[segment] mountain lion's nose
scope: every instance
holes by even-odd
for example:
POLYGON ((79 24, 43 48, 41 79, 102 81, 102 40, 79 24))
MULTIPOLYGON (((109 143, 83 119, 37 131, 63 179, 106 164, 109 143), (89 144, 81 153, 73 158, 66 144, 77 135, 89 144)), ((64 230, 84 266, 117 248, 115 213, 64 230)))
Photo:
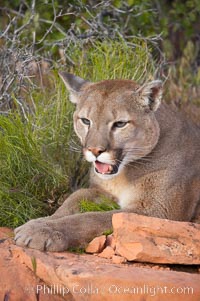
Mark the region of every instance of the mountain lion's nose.
POLYGON ((88 147, 89 152, 90 151, 97 157, 106 150, 105 148, 101 147, 88 147))

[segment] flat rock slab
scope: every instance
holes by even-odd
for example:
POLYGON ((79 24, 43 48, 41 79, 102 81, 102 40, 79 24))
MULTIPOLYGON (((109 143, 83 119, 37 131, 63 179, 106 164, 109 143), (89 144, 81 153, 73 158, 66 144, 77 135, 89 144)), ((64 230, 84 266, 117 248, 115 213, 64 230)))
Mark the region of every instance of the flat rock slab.
POLYGON ((185 222, 180 222, 144 216, 131 213, 119 213, 113 215, 113 232, 116 243, 116 254, 123 256, 130 261, 134 261, 167 264, 182 264, 189 265, 200 264, 200 224, 185 222))
MULTIPOLYGON (((45 283, 39 278, 24 264, 20 263, 20 261, 15 258, 13 251, 13 247, 16 247, 12 243, 13 232, 9 229, 5 228, 0 228, 0 300, 5 301, 59 301, 64 300, 63 298, 57 295, 50 295, 37 293, 36 289, 37 285, 45 285, 45 283)), ((64 299, 66 300, 71 300, 69 299, 64 299)))
POLYGON ((46 253, 35 250, 28 249, 24 249, 13 244, 11 239, 3 240, 7 237, 7 233, 2 239, 2 233, 0 230, 1 248, 1 252, 0 269, 1 273, 0 282, 0 300, 17 301, 65 300, 70 301, 128 301, 132 300, 137 301, 148 301, 152 300, 157 301, 175 301, 179 300, 186 301, 200 301, 200 275, 167 270, 156 270, 142 266, 138 267, 134 264, 113 264, 110 260, 91 255, 83 254, 79 255, 67 252, 57 253, 46 253))

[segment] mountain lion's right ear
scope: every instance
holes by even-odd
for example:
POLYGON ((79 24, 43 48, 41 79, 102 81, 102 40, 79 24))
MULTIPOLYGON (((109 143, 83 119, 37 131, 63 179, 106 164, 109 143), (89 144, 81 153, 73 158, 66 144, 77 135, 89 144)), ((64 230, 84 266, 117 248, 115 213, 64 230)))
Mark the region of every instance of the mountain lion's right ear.
POLYGON ((80 95, 82 87, 87 83, 89 82, 79 77, 69 73, 65 72, 59 72, 59 75, 63 81, 66 87, 70 93, 70 101, 73 103, 77 104, 78 100, 78 96, 80 95))
POLYGON ((137 90, 137 92, 139 95, 140 103, 144 109, 145 108, 146 110, 155 111, 156 111, 160 105, 162 96, 162 81, 160 80, 156 80, 146 83, 137 90))

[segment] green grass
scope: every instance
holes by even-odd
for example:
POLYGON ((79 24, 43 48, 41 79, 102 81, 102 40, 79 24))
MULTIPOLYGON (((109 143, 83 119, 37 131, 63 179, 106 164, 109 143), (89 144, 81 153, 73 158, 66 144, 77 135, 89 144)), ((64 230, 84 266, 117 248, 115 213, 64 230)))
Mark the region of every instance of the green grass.
POLYGON ((81 200, 80 205, 80 212, 82 213, 86 212, 99 211, 106 211, 115 210, 120 208, 118 204, 111 200, 103 196, 101 196, 101 200, 97 203, 91 202, 93 201, 85 200, 81 200))
POLYGON ((113 233, 113 229, 109 229, 105 231, 104 230, 103 235, 106 235, 107 236, 112 234, 113 233))
POLYGON ((36 275, 37 269, 37 261, 35 257, 31 257, 32 268, 35 275, 36 275))
POLYGON ((42 147, 33 132, 29 124, 24 124, 16 113, 8 117, 0 116, 0 128, 2 129, 0 133, 0 163, 1 167, 0 182, 0 224, 3 226, 12 226, 14 227, 24 222, 29 219, 42 215, 47 209, 48 199, 50 199, 54 190, 63 185, 68 180, 59 171, 55 169, 50 162, 48 162, 42 152, 42 147))
POLYGON ((85 253, 85 249, 80 247, 71 247, 66 250, 72 253, 79 254, 84 254, 85 253))
POLYGON ((8 116, 0 115, 0 217, 0 226, 6 226, 15 227, 32 218, 50 213, 55 206, 63 192, 70 192, 70 172, 75 168, 76 164, 75 155, 78 161, 81 153, 73 153, 69 151, 69 141, 72 137, 72 108, 71 103, 65 101, 65 92, 60 83, 55 92, 50 95, 43 95, 40 91, 33 92, 34 105, 35 109, 34 114, 29 114, 26 121, 22 118, 18 110, 16 110, 8 116))
MULTIPOLYGON (((33 218, 52 213, 57 207, 61 196, 65 193, 70 194, 75 188, 85 186, 87 182, 87 164, 82 160, 80 147, 73 131, 72 116, 74 107, 68 100, 68 94, 56 71, 52 76, 53 82, 51 89, 44 90, 40 89, 30 90, 27 97, 27 101, 30 105, 31 113, 22 114, 21 108, 13 95, 16 108, 8 116, 0 115, 0 226, 16 227, 33 218), (70 151, 70 143, 76 148, 76 152, 70 151)), ((143 81, 148 77, 152 75, 155 68, 152 61, 150 53, 145 44, 139 41, 133 41, 137 45, 133 48, 122 42, 104 42, 86 46, 78 45, 69 49, 70 55, 76 64, 65 71, 71 72, 90 80, 95 81, 110 78, 128 78, 143 81)), ((97 210, 93 205, 82 202, 82 211, 97 210)), ((105 199, 98 210, 113 210, 105 199)))
POLYGON ((91 45, 84 47, 80 44, 72 47, 68 50, 68 54, 76 64, 68 70, 86 79, 96 81, 106 79, 134 79, 132 80, 143 82, 149 78, 152 78, 156 68, 155 62, 152 58, 151 49, 148 48, 146 43, 143 41, 135 38, 132 42, 131 46, 126 43, 122 40, 118 41, 112 41, 106 40, 103 42, 96 42, 91 48, 91 45))

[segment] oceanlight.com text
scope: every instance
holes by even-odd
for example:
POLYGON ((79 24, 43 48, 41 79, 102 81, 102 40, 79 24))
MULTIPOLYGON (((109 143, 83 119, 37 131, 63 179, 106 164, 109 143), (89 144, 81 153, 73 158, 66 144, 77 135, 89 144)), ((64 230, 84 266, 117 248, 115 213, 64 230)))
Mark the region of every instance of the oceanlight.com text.
POLYGON ((194 291, 192 287, 188 287, 186 286, 182 287, 154 286, 145 285, 141 286, 121 286, 114 284, 102 287, 95 286, 94 284, 89 283, 83 286, 76 283, 69 287, 58 285, 49 285, 51 286, 43 285, 37 285, 35 290, 37 294, 45 294, 56 295, 58 294, 64 296, 68 294, 79 295, 128 295, 126 294, 133 295, 148 295, 152 296, 161 295, 193 295, 194 291))

